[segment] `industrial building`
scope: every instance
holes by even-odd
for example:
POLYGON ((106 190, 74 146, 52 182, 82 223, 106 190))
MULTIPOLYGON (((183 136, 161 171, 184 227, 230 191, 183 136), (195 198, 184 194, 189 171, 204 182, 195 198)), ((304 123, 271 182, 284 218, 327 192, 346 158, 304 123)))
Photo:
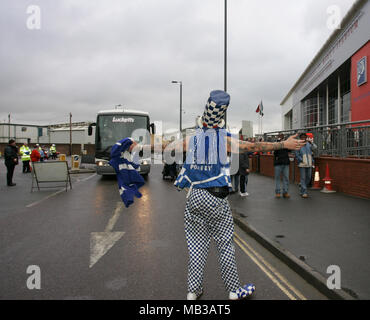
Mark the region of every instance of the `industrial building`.
POLYGON ((14 139, 18 146, 25 142, 31 145, 37 144, 50 146, 52 144, 56 144, 57 150, 63 153, 69 154, 71 149, 77 154, 89 153, 93 152, 95 145, 94 135, 90 136, 88 134, 88 129, 89 123, 85 122, 77 122, 79 123, 66 124, 57 124, 45 126, 45 125, 22 124, 10 123, 0 123, 0 152, 3 153, 3 149, 10 139, 14 139))

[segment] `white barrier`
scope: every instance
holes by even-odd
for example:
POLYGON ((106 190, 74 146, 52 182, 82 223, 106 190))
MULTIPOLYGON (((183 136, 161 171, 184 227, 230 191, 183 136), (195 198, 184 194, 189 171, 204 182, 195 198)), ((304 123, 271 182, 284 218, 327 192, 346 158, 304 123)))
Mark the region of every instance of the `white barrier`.
POLYGON ((65 183, 65 187, 67 192, 68 182, 72 190, 72 185, 69 172, 68 167, 67 161, 48 161, 44 162, 32 162, 32 180, 31 193, 35 187, 39 190, 42 188, 51 188, 60 187, 60 185, 58 186, 53 185, 53 186, 40 187, 40 184, 45 183, 65 183), (34 182, 36 182, 36 186, 34 187, 34 182))

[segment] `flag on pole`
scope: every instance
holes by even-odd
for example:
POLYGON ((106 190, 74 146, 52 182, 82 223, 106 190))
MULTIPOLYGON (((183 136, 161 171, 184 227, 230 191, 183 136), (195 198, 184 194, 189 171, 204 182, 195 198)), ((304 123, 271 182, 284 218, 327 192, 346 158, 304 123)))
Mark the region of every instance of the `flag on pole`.
POLYGON ((263 109, 263 105, 262 100, 261 102, 258 106, 256 110, 256 113, 259 113, 262 117, 264 116, 263 109))
POLYGON ((263 109, 263 104, 261 100, 260 107, 260 113, 262 117, 264 116, 263 109))

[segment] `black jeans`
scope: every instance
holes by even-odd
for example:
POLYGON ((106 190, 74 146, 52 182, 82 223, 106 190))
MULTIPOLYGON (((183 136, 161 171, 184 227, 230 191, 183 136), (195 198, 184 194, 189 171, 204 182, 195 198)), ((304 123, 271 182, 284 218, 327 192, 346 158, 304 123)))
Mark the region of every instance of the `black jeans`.
POLYGON ((28 172, 30 172, 30 162, 29 160, 27 161, 22 161, 23 165, 23 173, 28 172))
POLYGON ((7 170, 7 185, 10 185, 14 182, 12 182, 15 166, 15 164, 6 164, 7 170))
POLYGON ((248 181, 248 175, 240 175, 240 191, 241 193, 245 193, 246 192, 246 188, 248 181))

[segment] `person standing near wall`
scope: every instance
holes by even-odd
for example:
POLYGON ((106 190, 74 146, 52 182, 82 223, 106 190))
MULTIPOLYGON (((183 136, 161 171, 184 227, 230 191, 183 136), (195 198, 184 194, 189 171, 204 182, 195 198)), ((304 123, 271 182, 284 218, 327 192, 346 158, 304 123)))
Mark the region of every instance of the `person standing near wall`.
MULTIPOLYGON (((290 164, 289 155, 289 149, 283 149, 274 151, 274 162, 275 194, 276 198, 281 198, 281 175, 282 177, 283 187, 282 189, 284 198, 290 198, 289 192, 289 168, 290 164)), ((279 134, 278 138, 278 142, 285 140, 283 134, 279 134)))
POLYGON ((50 154, 52 159, 55 160, 57 157, 57 152, 55 144, 52 144, 51 148, 50 146, 50 154))
POLYGON ((240 191, 239 195, 242 197, 246 197, 250 195, 247 191, 247 188, 249 173, 250 172, 249 167, 249 152, 240 152, 239 157, 239 165, 240 185, 240 191))
POLYGON ((312 141, 307 139, 307 133, 301 133, 299 137, 306 142, 304 146, 299 150, 295 152, 296 157, 298 164, 300 175, 300 194, 302 198, 308 198, 308 194, 307 192, 308 186, 312 178, 312 169, 314 166, 314 160, 312 150, 314 150, 318 147, 312 141))
POLYGON ((30 159, 31 151, 29 147, 27 142, 25 142, 20 149, 21 159, 23 166, 23 170, 22 168, 23 173, 27 173, 31 172, 30 167, 30 159))
POLYGON ((10 139, 8 144, 5 148, 4 152, 5 164, 7 168, 7 185, 9 186, 13 186, 17 185, 13 182, 13 177, 15 166, 18 165, 18 150, 16 146, 15 140, 11 139, 10 139))

